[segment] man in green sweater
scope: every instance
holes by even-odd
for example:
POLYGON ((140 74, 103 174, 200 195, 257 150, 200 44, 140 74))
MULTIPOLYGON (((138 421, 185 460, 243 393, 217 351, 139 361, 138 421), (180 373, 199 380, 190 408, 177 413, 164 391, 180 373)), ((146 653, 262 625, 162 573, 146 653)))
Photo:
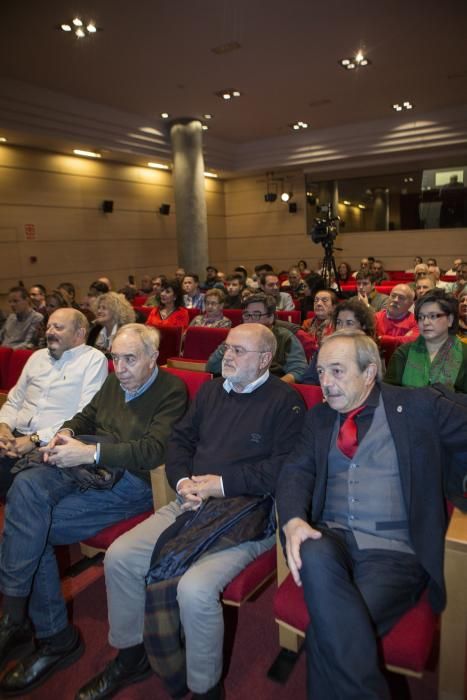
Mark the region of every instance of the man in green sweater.
POLYGON ((0 547, 0 589, 3 594, 3 615, 0 619, 0 666, 10 658, 18 658, 19 652, 31 643, 33 635, 27 612, 32 620, 37 641, 35 650, 14 667, 2 680, 0 690, 6 694, 23 694, 43 682, 56 670, 68 666, 82 655, 84 647, 78 630, 68 623, 54 551, 55 545, 72 543, 90 537, 109 525, 153 509, 149 470, 164 462, 166 444, 173 423, 182 416, 186 405, 186 392, 183 382, 170 374, 159 371, 157 365, 159 334, 157 330, 138 324, 128 324, 119 330, 112 345, 112 357, 115 369, 88 405, 64 425, 46 447, 42 448, 44 464, 23 471, 18 474, 8 496, 3 537, 0 547), (77 465, 86 473, 99 473, 115 482, 111 488, 83 488, 83 483, 77 480, 77 465), (87 444, 75 438, 86 434, 87 444))

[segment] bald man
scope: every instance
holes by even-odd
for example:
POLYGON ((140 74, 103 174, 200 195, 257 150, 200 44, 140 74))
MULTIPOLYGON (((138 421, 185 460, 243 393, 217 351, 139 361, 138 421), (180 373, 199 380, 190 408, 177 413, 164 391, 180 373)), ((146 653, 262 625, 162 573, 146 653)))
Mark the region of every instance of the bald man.
MULTIPOLYGON (((179 516, 185 514, 205 517, 206 507, 214 505, 220 513, 236 507, 240 497, 258 498, 273 493, 282 461, 294 445, 302 424, 304 409, 301 399, 293 389, 268 372, 277 346, 273 333, 263 325, 252 323, 234 327, 227 336, 222 364, 222 378, 204 383, 186 415, 174 429, 169 443, 165 472, 178 498, 113 543, 105 556, 105 568, 110 628, 109 641, 119 654, 77 694, 79 700, 95 700, 117 692, 120 688, 146 678, 150 669, 143 642, 147 577, 154 545, 179 516)), ((215 700, 224 697, 221 685, 223 637, 223 614, 219 599, 223 589, 248 564, 273 545, 274 537, 268 529, 254 539, 249 537, 251 525, 248 520, 241 537, 235 537, 228 547, 195 560, 178 581, 176 595, 185 638, 186 660, 186 681, 193 698, 215 700)), ((151 641, 145 638, 152 665, 164 681, 167 662, 161 651, 159 660, 151 641)), ((218 528, 218 513, 209 525, 208 534, 218 528)), ((157 639, 159 645, 165 641, 157 639)))
POLYGON ((383 341, 386 337, 398 337, 401 342, 410 342, 414 340, 418 337, 419 333, 418 325, 413 313, 410 310, 414 302, 414 291, 407 285, 401 284, 395 286, 390 293, 389 298, 388 307, 380 311, 375 314, 376 329, 377 336, 383 341))

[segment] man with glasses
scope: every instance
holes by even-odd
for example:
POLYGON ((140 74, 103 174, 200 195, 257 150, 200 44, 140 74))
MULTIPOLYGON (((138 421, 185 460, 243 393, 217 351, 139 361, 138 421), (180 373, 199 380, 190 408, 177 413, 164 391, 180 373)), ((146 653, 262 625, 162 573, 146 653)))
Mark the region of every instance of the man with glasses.
MULTIPOLYGON (((303 421, 304 407, 297 393, 269 373, 276 346, 275 336, 262 324, 250 323, 234 327, 227 336, 222 363, 222 377, 202 385, 186 416, 175 426, 169 441, 166 463, 166 475, 177 496, 175 500, 113 543, 105 556, 105 567, 110 629, 109 643, 118 649, 118 654, 102 672, 81 689, 77 696, 78 700, 95 700, 109 696, 125 686, 143 679, 147 673, 148 662, 143 643, 143 632, 145 613, 146 580, 155 543, 163 536, 165 541, 176 519, 193 513, 202 518, 209 503, 216 507, 216 514, 197 546, 216 528, 219 516, 245 496, 252 499, 273 493, 282 461, 295 444, 303 421)), ((220 683, 223 651, 223 613, 219 598, 223 589, 245 566, 273 545, 275 536, 249 538, 249 520, 242 536, 235 538, 226 548, 207 553, 194 561, 178 581, 176 595, 185 640, 186 664, 186 682, 193 699, 218 700, 224 696, 220 683)), ((153 659, 152 647, 145 636, 147 650, 151 653, 151 663, 165 679, 166 656, 153 659)), ((173 539, 174 544, 186 535, 186 528, 173 539)))
POLYGON ((418 337, 419 333, 418 325, 414 315, 410 310, 414 301, 414 291, 407 285, 402 284, 394 286, 389 296, 388 308, 375 313, 376 331, 377 335, 383 342, 386 337, 397 337, 400 342, 410 342, 414 340, 418 337))
POLYGON ((186 390, 181 380, 157 369, 159 331, 139 324, 127 324, 117 332, 112 345, 112 357, 115 369, 91 401, 78 414, 65 422, 46 447, 41 448, 44 464, 37 463, 17 475, 8 493, 3 538, 0 548, 0 589, 3 594, 3 615, 0 619, 0 666, 9 658, 16 658, 32 641, 33 633, 27 614, 31 618, 37 640, 36 649, 21 661, 1 680, 0 693, 20 695, 41 684, 58 669, 67 667, 82 655, 84 647, 79 631, 68 622, 54 551, 56 545, 73 543, 90 537, 109 525, 153 509, 149 470, 164 462, 166 444, 172 425, 185 412, 186 390))
MULTIPOLYGON (((291 331, 275 323, 275 315, 276 307, 274 297, 259 292, 250 296, 242 303, 243 311, 242 319, 244 324, 254 323, 264 325, 271 330, 276 340, 277 345, 270 368, 271 373, 281 378, 283 382, 292 383, 299 382, 307 368, 307 363, 303 346, 291 331)), ((224 346, 220 345, 209 357, 206 368, 210 372, 217 375, 221 374, 222 361, 224 356, 224 346)))

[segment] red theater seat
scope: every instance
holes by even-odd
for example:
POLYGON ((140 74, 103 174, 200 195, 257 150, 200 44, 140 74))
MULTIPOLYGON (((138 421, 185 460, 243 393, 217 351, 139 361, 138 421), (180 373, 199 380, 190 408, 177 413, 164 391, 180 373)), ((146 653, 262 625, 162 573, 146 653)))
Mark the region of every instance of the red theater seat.
POLYGON ((9 368, 11 356, 13 352, 12 348, 0 346, 0 391, 4 392, 8 391, 7 386, 8 382, 8 378, 9 368))
POLYGON ((224 309, 223 314, 226 318, 230 319, 233 327, 242 324, 242 319, 243 309, 224 309))
POLYGON ((301 312, 298 310, 288 311, 276 311, 276 317, 280 320, 285 321, 299 325, 301 325, 301 312))
POLYGON ((230 329, 224 328, 189 327, 186 331, 183 358, 207 361, 212 352, 214 352, 220 344, 224 342, 230 329))

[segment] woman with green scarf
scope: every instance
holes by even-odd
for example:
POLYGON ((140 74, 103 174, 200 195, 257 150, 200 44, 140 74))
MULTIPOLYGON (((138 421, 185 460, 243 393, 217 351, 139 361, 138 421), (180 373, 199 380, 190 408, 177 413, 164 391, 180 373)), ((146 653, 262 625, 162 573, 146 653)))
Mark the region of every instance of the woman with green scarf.
POLYGON ((456 335, 458 328, 458 300, 441 289, 434 289, 418 299, 415 304, 415 316, 419 325, 420 335, 414 342, 403 344, 394 352, 389 362, 384 381, 391 384, 413 387, 421 387, 440 383, 455 391, 467 393, 467 345, 461 342, 456 335))

